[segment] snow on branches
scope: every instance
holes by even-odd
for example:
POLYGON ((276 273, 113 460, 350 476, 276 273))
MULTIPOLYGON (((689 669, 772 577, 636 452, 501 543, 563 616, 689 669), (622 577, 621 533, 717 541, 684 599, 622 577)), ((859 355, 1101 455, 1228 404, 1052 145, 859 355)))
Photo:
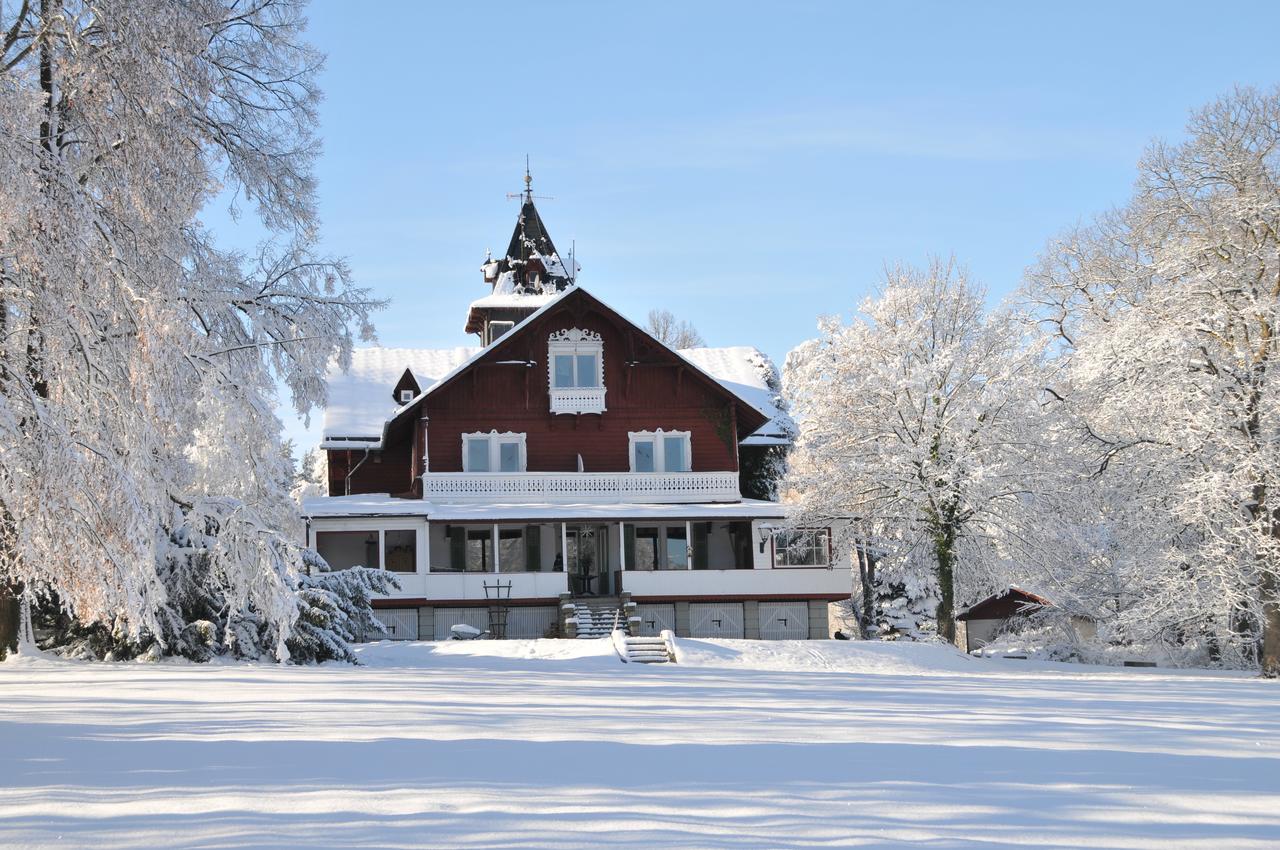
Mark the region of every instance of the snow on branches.
MULTIPOLYGON (((234 606, 269 621, 277 635, 286 636, 297 614, 293 590, 300 557, 291 544, 289 477, 281 468, 273 396, 279 379, 299 412, 323 401, 323 373, 331 360, 348 361, 354 340, 371 336, 368 314, 377 304, 352 284, 343 262, 315 254, 315 76, 321 58, 301 40, 301 4, 292 0, 109 0, 92 4, 55 1, 21 6, 0 28, 0 580, 52 593, 77 617, 166 634, 162 621, 173 602, 161 573, 175 525, 215 521, 221 528, 207 576, 234 606), (249 201, 272 236, 253 257, 220 249, 196 216, 223 188, 249 201)), ((281 636, 274 652, 286 657, 281 636)))
POLYGON ((898 267, 888 274, 877 295, 862 305, 862 315, 847 325, 832 317, 820 322, 821 336, 795 349, 788 359, 785 382, 801 429, 784 488, 797 499, 795 522, 849 520, 859 537, 855 544, 880 552, 878 571, 884 586, 910 589, 910 599, 896 615, 898 632, 922 633, 933 628, 929 622, 904 623, 905 613, 930 607, 939 634, 952 638, 955 589, 998 587, 1003 575, 1002 534, 1022 507, 1035 469, 1036 440, 1031 425, 1036 419, 1040 349, 1008 311, 985 314, 984 293, 954 263, 935 261, 926 270, 898 267))
POLYGON ((1193 115, 1184 144, 1151 146, 1141 162, 1135 195, 1126 206, 1054 241, 1028 279, 1027 296, 1060 340, 1064 365, 1057 414, 1069 427, 1096 499, 1107 505, 1106 530, 1094 551, 1110 569, 1103 582, 1078 581, 1078 594, 1109 613, 1120 631, 1149 641, 1200 645, 1209 656, 1249 664, 1261 645, 1263 673, 1280 676, 1280 391, 1276 334, 1280 311, 1280 93, 1240 89, 1193 115))

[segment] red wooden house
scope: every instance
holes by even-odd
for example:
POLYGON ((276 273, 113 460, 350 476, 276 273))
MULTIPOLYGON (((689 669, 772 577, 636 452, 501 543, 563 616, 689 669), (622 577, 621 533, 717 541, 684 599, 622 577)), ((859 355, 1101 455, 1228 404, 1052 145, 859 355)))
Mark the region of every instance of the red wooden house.
POLYGON ((771 363, 753 348, 671 350, 575 282, 577 264, 561 260, 527 191, 507 255, 481 267, 492 292, 469 305, 465 329, 481 338, 479 348, 357 350, 350 371, 332 374, 322 448, 328 452, 328 496, 307 501, 309 543, 336 569, 362 564, 399 572, 402 592, 380 602, 380 616, 397 637, 441 639, 460 622, 487 629, 497 610, 505 610, 507 637, 586 633, 616 610, 632 615, 632 631, 713 637, 827 637, 827 603, 848 595, 849 574, 832 566, 829 529, 783 530, 786 512, 778 502, 743 497, 743 467, 758 468, 760 455, 788 445, 793 426, 777 406, 771 363))

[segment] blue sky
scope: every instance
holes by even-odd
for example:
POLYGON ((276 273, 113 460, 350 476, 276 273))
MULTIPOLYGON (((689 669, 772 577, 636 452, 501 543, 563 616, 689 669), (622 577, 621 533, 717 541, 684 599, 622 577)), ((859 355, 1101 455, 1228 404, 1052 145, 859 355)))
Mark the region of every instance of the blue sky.
MULTIPOLYGON (((1190 110, 1241 83, 1268 87, 1280 81, 1273 36, 1280 30, 1280 3, 1238 4, 1229 15, 1203 4, 1119 3, 793 3, 440 3, 315 1, 310 9, 310 40, 328 55, 321 118, 325 152, 318 166, 324 248, 348 258, 358 281, 394 303, 376 319, 382 345, 431 347, 473 344, 461 331, 467 303, 486 292, 478 269, 487 249, 503 250, 513 228, 525 155, 530 157, 542 217, 562 252, 575 240, 582 285, 635 319, 660 306, 692 321, 711 345, 753 344, 780 362, 790 348, 813 334, 817 315, 852 312, 873 287, 886 264, 954 253, 997 298, 1012 291, 1049 236, 1126 199, 1142 149, 1153 137, 1178 138, 1190 110)), ((318 429, 289 422, 286 431, 302 444, 314 443, 318 429)))

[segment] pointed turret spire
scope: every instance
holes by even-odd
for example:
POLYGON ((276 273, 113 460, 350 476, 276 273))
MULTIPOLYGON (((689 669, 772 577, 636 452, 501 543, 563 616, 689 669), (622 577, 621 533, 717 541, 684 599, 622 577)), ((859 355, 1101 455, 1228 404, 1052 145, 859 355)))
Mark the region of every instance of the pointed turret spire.
POLYGON ((497 258, 488 253, 482 268, 485 282, 493 287, 491 295, 474 302, 469 310, 466 328, 467 332, 480 334, 486 343, 496 338, 491 329, 495 322, 509 327, 511 322, 530 313, 551 296, 575 284, 578 267, 573 256, 561 258, 535 205, 530 168, 526 160, 523 191, 507 196, 521 201, 519 216, 505 255, 497 258))

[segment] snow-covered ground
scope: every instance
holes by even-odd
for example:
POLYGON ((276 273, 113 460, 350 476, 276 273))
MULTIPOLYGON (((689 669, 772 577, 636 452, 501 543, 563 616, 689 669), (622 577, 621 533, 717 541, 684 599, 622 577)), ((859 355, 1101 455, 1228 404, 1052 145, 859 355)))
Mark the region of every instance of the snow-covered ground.
POLYGON ((0 847, 563 848, 965 847, 1270 848, 1280 847, 1280 685, 1233 674, 1110 669, 964 657, 943 647, 843 642, 681 641, 681 665, 623 665, 605 640, 376 644, 361 651, 367 667, 76 663, 23 658, 0 664, 0 847))

